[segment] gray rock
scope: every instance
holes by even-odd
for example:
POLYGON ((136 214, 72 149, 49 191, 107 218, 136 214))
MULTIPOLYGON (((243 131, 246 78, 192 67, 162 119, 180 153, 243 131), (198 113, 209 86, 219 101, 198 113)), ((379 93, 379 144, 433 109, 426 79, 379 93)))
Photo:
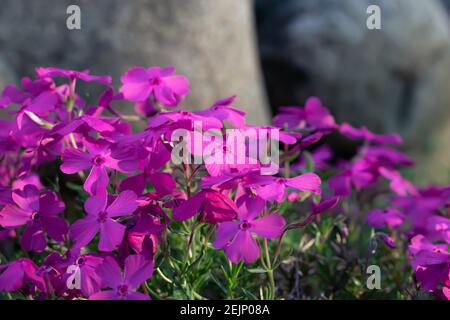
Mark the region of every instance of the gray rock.
POLYGON ((137 0, 133 1, 111 0, 47 0, 33 1, 3 0, 0 12, 0 55, 17 75, 31 75, 36 66, 55 66, 77 69, 88 69, 97 74, 109 73, 118 81, 119 77, 128 68, 135 65, 174 65, 179 73, 187 74, 190 79, 193 92, 185 104, 194 109, 200 109, 209 105, 217 99, 234 94, 238 95, 237 105, 248 111, 250 119, 255 123, 265 122, 269 116, 260 75, 253 36, 251 1, 205 0, 137 0), (69 31, 66 27, 66 9, 72 3, 81 7, 81 30, 69 31))
POLYGON ((450 91, 448 87, 450 80, 450 38, 448 18, 440 1, 382 0, 307 0, 279 2, 275 4, 272 0, 258 0, 259 40, 263 67, 271 105, 302 104, 309 95, 319 96, 332 110, 339 121, 346 121, 356 125, 367 125, 372 129, 379 132, 397 131, 405 137, 408 144, 418 148, 427 145, 431 134, 437 126, 443 125, 450 116, 450 91), (368 4, 378 4, 381 9, 381 30, 369 30, 366 26, 368 4))

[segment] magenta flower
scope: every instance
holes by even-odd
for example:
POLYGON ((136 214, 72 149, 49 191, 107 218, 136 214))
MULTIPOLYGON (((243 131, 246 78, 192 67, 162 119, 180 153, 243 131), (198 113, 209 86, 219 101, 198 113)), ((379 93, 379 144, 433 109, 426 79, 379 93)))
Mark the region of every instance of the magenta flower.
POLYGON ((93 141, 84 140, 84 144, 89 152, 87 154, 79 149, 65 149, 62 155, 63 164, 60 167, 61 171, 67 174, 74 174, 86 169, 91 168, 90 172, 84 184, 84 188, 89 194, 94 195, 102 193, 105 194, 109 179, 107 169, 113 169, 122 172, 132 172, 136 170, 138 166, 138 160, 133 149, 125 147, 120 147, 112 148, 111 144, 105 140, 93 141))
POLYGON ((137 197, 133 191, 127 190, 120 193, 108 207, 107 202, 108 196, 104 194, 95 195, 86 200, 84 207, 87 214, 86 217, 75 222, 70 228, 69 232, 70 238, 76 241, 76 247, 82 247, 90 243, 96 234, 100 231, 100 236, 98 246, 99 250, 108 252, 113 250, 120 245, 124 235, 125 230, 125 226, 112 218, 131 215, 138 208, 137 197))
POLYGON ((139 102, 144 101, 149 98, 152 94, 155 99, 166 106, 175 106, 190 92, 188 79, 186 77, 179 75, 172 75, 175 70, 173 67, 162 68, 158 67, 151 67, 147 69, 140 67, 133 67, 126 72, 121 78, 122 86, 119 91, 122 93, 125 99, 135 102, 139 102))
POLYGON ((0 225, 6 228, 12 228, 27 225, 21 239, 21 244, 24 250, 41 252, 45 249, 47 242, 43 231, 47 232, 48 236, 54 240, 60 242, 64 241, 64 236, 67 232, 67 222, 57 216, 64 211, 65 206, 55 193, 48 191, 42 193, 33 185, 26 185, 23 190, 14 190, 12 193, 13 205, 6 205, 0 212, 0 225))
POLYGON ((384 144, 398 145, 402 144, 402 140, 400 136, 396 134, 392 134, 378 135, 373 133, 364 126, 360 128, 356 128, 347 123, 340 124, 340 133, 345 136, 351 139, 356 140, 365 140, 372 143, 385 145, 384 144))
POLYGON ((207 117, 213 117, 223 122, 227 121, 236 128, 243 128, 245 125, 245 112, 234 108, 230 105, 235 101, 236 96, 231 96, 217 101, 210 107, 205 110, 199 111, 198 110, 197 114, 207 117))
POLYGON ((145 259, 143 255, 130 255, 125 259, 123 275, 115 259, 111 257, 106 257, 101 265, 96 270, 101 277, 105 287, 112 289, 113 290, 101 291, 93 294, 88 298, 91 300, 149 300, 150 296, 136 291, 138 287, 152 276, 153 270, 153 262, 145 259))
POLYGON ((71 80, 79 79, 88 82, 95 81, 109 86, 112 82, 112 78, 109 76, 98 76, 90 75, 90 70, 79 71, 67 70, 59 68, 51 67, 41 67, 36 69, 36 73, 38 77, 42 78, 51 77, 49 78, 59 77, 63 77, 67 78, 71 80))
POLYGON ((365 218, 368 224, 373 227, 377 228, 381 228, 386 225, 389 227, 394 228, 402 225, 405 220, 405 215, 397 209, 393 208, 387 208, 385 209, 375 209, 371 211, 367 214, 365 218))
POLYGON ((260 218, 256 218, 258 214, 262 211, 263 207, 256 201, 245 201, 239 208, 239 213, 238 220, 222 222, 217 229, 216 236, 213 246, 218 249, 223 248, 227 256, 231 262, 236 263, 243 261, 248 264, 256 260, 260 254, 260 249, 257 242, 254 238, 254 234, 258 235, 264 238, 270 239, 278 237, 282 234, 285 223, 284 218, 280 215, 275 213, 269 214, 260 218))
POLYGON ((27 258, 22 258, 13 261, 5 265, 0 265, 0 291, 7 292, 12 292, 20 289, 26 284, 31 283, 33 287, 37 288, 43 292, 46 292, 46 287, 45 282, 43 278, 37 274, 38 267, 33 263, 33 261, 27 258))
POLYGON ((211 190, 203 190, 198 193, 187 200, 180 205, 174 208, 173 213, 173 218, 176 220, 183 221, 192 218, 196 213, 201 212, 199 219, 208 223, 213 224, 224 221, 231 220, 237 217, 237 208, 234 202, 225 195, 219 192, 211 190))
POLYGON ((413 257, 412 264, 415 271, 415 277, 420 284, 422 289, 432 292, 437 291, 438 285, 448 280, 450 269, 450 253, 448 253, 445 245, 434 245, 427 239, 421 235, 418 235, 411 239, 411 244, 409 248, 409 254, 413 257))
POLYGON ((333 117, 330 113, 328 109, 323 106, 318 98, 314 97, 311 97, 306 100, 304 108, 293 106, 280 107, 280 113, 275 116, 273 120, 275 126, 283 129, 286 125, 288 130, 299 129, 320 130, 325 131, 337 128, 337 126, 333 117))
POLYGON ((246 187, 254 187, 257 195, 266 200, 282 202, 285 197, 286 187, 290 187, 302 191, 310 191, 314 193, 320 193, 321 180, 320 177, 313 173, 307 173, 291 178, 287 178, 268 176, 260 176, 254 175, 250 176, 245 184, 246 187))
MULTIPOLYGON (((81 255, 79 248, 74 248, 68 252, 68 259, 63 261, 59 261, 57 266, 65 269, 70 266, 75 266, 79 268, 80 282, 80 291, 84 296, 88 297, 92 294, 97 292, 101 290, 102 285, 102 281, 101 277, 97 273, 97 269, 103 262, 105 258, 96 255, 88 254, 81 255)), ((67 279, 71 273, 67 272, 65 274, 64 285, 66 285, 67 279)), ((72 268, 71 272, 75 272, 72 268)))
POLYGON ((442 216, 433 216, 433 217, 428 218, 426 227, 428 232, 428 236, 433 240, 444 241, 449 244, 450 244, 450 219, 447 218, 442 216))

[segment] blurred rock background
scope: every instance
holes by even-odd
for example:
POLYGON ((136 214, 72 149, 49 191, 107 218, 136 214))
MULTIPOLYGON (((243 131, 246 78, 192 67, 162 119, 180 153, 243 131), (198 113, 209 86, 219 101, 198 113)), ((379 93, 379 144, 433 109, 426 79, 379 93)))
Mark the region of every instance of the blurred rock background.
POLYGON ((338 120, 366 126, 377 132, 397 131, 405 138, 407 151, 412 152, 420 165, 415 180, 421 182, 450 182, 450 153, 448 149, 450 138, 450 32, 449 18, 450 1, 446 0, 243 0, 98 0, 94 1, 82 0, 0 0, 0 85, 20 81, 19 76, 32 74, 36 66, 55 66, 74 69, 88 69, 97 74, 112 74, 118 84, 119 76, 132 65, 174 65, 179 72, 189 76, 193 92, 184 105, 194 109, 202 109, 217 99, 234 94, 238 95, 237 106, 246 110, 252 123, 265 123, 279 105, 302 105, 306 97, 316 94, 331 109, 338 120), (81 6, 81 30, 68 31, 66 27, 66 9, 71 3, 81 6), (367 8, 371 3, 381 7, 381 30, 368 30, 366 26, 367 8))
MULTIPOLYGON (((289 0, 285 1, 267 0, 256 0, 256 11, 261 59, 271 106, 301 104, 309 95, 317 95, 331 109, 339 122, 347 121, 354 125, 365 125, 377 132, 399 132, 405 139, 407 148, 421 165, 415 180, 450 182, 450 152, 448 148, 450 136, 450 31, 448 12, 440 0, 289 0), (369 30, 366 25, 367 9, 372 3, 381 7, 381 30, 369 30)), ((446 5, 450 6, 450 1, 445 1, 446 5)))

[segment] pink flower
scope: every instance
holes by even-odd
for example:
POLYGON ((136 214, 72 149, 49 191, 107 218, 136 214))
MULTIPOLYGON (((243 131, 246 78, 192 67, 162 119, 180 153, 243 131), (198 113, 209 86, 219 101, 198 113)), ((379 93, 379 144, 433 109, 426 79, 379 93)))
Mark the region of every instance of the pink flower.
POLYGON ((297 129, 322 130, 323 131, 335 129, 337 126, 333 117, 330 113, 328 109, 323 106, 318 98, 314 97, 311 97, 306 100, 304 109, 294 106, 280 107, 280 113, 275 116, 273 120, 274 123, 277 127, 284 128, 286 124, 288 130, 297 129))
MULTIPOLYGON (((69 258, 65 261, 59 262, 58 266, 66 268, 70 266, 75 266, 79 268, 80 284, 80 289, 82 294, 87 297, 94 293, 98 292, 101 289, 102 281, 101 277, 97 273, 97 269, 103 262, 105 258, 96 255, 88 254, 81 255, 79 248, 74 247, 69 253, 69 258)), ((64 285, 66 285, 67 279, 70 274, 67 271, 65 274, 65 281, 64 285)))
POLYGON ((201 212, 199 219, 208 223, 212 224, 233 219, 237 217, 237 208, 234 202, 225 195, 219 192, 211 190, 202 190, 178 206, 173 209, 173 217, 175 220, 182 221, 192 218, 196 213, 201 212))
POLYGON ((18 290, 26 284, 31 283, 33 287, 37 288, 43 292, 46 292, 46 287, 45 282, 43 278, 37 274, 38 267, 33 263, 33 261, 27 258, 22 258, 13 261, 5 265, 0 265, 0 291, 10 292, 18 290))
POLYGON ((368 224, 376 228, 381 228, 386 225, 392 228, 398 227, 398 226, 402 225, 405 219, 405 215, 397 209, 393 208, 387 208, 385 209, 376 209, 372 210, 367 214, 365 218, 368 224))
POLYGON ((260 254, 260 249, 257 242, 254 238, 254 234, 258 235, 264 238, 270 239, 278 237, 282 234, 285 223, 284 218, 280 215, 275 213, 269 214, 260 218, 256 218, 259 213, 264 209, 264 202, 251 200, 242 202, 239 213, 238 220, 232 221, 227 221, 220 224, 217 230, 215 239, 213 246, 218 249, 223 248, 227 256, 231 262, 236 263, 243 261, 248 264, 256 260, 260 254))
POLYGON ((302 191, 310 191, 316 193, 320 193, 321 189, 320 190, 321 181, 320 177, 313 173, 307 173, 291 178, 287 178, 268 176, 259 176, 255 175, 249 176, 248 180, 245 184, 246 187, 254 187, 257 195, 266 200, 275 200, 279 202, 283 201, 284 197, 285 197, 286 187, 290 187, 302 191))
POLYGON ((111 144, 105 140, 91 141, 85 139, 84 144, 89 152, 87 154, 79 149, 65 149, 62 155, 63 164, 60 167, 61 171, 67 174, 74 174, 86 169, 91 168, 90 172, 84 184, 84 189, 92 195, 101 194, 105 194, 109 179, 107 169, 113 169, 122 172, 132 172, 136 170, 138 165, 138 159, 133 149, 123 146, 119 146, 113 149, 111 144))
POLYGON ((448 279, 450 270, 450 253, 447 252, 445 245, 434 245, 422 235, 418 235, 411 239, 411 243, 409 248, 409 252, 413 259, 412 261, 412 265, 415 271, 415 277, 420 284, 422 289, 432 292, 436 291, 439 285, 446 281, 448 279))
POLYGON ((122 86, 120 90, 125 99, 135 102, 139 102, 144 101, 149 98, 152 94, 155 99, 166 106, 175 106, 190 92, 188 79, 186 77, 179 75, 172 75, 175 70, 173 67, 162 68, 158 67, 151 67, 147 69, 140 67, 133 67, 126 72, 121 78, 122 86))
POLYGON ((0 211, 0 225, 6 228, 16 227, 27 225, 21 239, 21 245, 27 251, 34 251, 41 252, 45 249, 47 242, 44 233, 45 230, 51 239, 60 242, 64 241, 64 236, 67 232, 67 222, 57 216, 66 209, 64 204, 55 193, 48 191, 42 193, 33 185, 27 185, 21 190, 14 190, 12 193, 12 198, 15 204, 7 205, 0 211))
POLYGON ((63 77, 67 78, 71 80, 79 79, 88 82, 95 81, 106 85, 110 85, 113 79, 109 76, 98 76, 90 75, 89 70, 79 71, 67 70, 59 68, 51 67, 40 67, 36 69, 36 73, 38 77, 42 78, 51 77, 49 78, 59 77, 63 77))
POLYGON ((127 190, 120 193, 111 204, 107 206, 107 194, 100 194, 87 199, 84 206, 87 213, 86 217, 75 222, 70 228, 69 232, 71 239, 76 240, 76 247, 83 247, 90 243, 99 230, 100 232, 98 247, 100 251, 111 251, 120 245, 124 235, 125 230, 125 226, 113 219, 118 217, 131 215, 138 208, 137 198, 136 194, 131 191, 127 190))
POLYGON ((93 300, 149 300, 150 296, 136 291, 138 287, 152 276, 153 270, 153 262, 145 259, 143 255, 130 255, 125 259, 123 275, 115 259, 111 257, 106 257, 101 265, 97 269, 98 274, 101 276, 104 286, 109 288, 112 290, 100 291, 91 295, 88 299, 93 300))
POLYGON ((356 140, 365 140, 372 143, 379 144, 389 144, 398 145, 402 144, 402 140, 400 136, 396 134, 392 134, 378 135, 373 133, 364 126, 360 128, 356 128, 347 123, 340 124, 340 133, 345 136, 351 139, 356 140))
POLYGON ((231 103, 232 104, 237 96, 230 96, 232 97, 225 98, 217 101, 210 107, 204 110, 196 112, 198 114, 207 117, 213 117, 223 122, 227 121, 236 128, 243 128, 245 125, 245 112, 231 107, 231 103))

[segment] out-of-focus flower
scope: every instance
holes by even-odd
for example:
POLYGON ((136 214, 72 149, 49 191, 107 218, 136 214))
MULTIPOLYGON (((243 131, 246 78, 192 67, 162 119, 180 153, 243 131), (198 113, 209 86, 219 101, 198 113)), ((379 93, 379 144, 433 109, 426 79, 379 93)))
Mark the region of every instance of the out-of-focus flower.
POLYGON ((175 106, 190 92, 188 79, 184 76, 178 75, 172 75, 176 70, 172 67, 163 68, 157 67, 151 67, 146 69, 142 67, 133 67, 126 72, 121 78, 122 86, 120 90, 125 99, 135 102, 141 102, 146 100, 152 95, 159 102, 166 106, 175 106))

